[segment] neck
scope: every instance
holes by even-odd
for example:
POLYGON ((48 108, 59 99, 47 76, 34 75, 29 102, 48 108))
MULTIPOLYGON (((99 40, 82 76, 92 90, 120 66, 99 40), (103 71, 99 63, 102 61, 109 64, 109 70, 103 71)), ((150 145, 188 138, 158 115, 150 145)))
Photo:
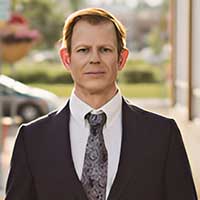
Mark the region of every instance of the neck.
POLYGON ((113 89, 113 90, 107 93, 103 92, 101 93, 93 92, 89 92, 77 91, 75 88, 75 93, 79 98, 90 106, 95 109, 97 109, 101 107, 106 104, 109 100, 113 98, 117 92, 117 87, 116 87, 114 88, 113 89))

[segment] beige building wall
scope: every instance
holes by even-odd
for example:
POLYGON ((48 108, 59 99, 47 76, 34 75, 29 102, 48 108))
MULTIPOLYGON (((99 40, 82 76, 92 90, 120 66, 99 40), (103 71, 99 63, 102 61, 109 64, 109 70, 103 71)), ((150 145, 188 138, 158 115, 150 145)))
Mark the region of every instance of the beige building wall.
POLYGON ((189 45, 188 38, 189 40, 188 32, 188 28, 189 24, 188 17, 189 13, 188 12, 188 0, 177 0, 176 3, 176 20, 175 35, 176 47, 175 76, 175 83, 176 91, 175 89, 176 95, 175 93, 176 99, 176 106, 178 106, 184 108, 187 106, 187 93, 188 83, 187 85, 188 79, 187 75, 188 69, 188 60, 189 48, 188 43, 189 45))
POLYGON ((174 0, 175 14, 176 12, 174 21, 175 25, 174 33, 175 43, 175 50, 174 75, 174 84, 175 105, 179 110, 183 112, 186 118, 194 120, 200 119, 200 53, 200 25, 199 21, 200 15, 200 0, 174 0))
POLYGON ((195 118, 199 118, 200 120, 200 20, 199 22, 200 16, 200 1, 198 0, 193 0, 192 11, 193 30, 192 35, 192 89, 193 87, 192 94, 192 116, 195 118))

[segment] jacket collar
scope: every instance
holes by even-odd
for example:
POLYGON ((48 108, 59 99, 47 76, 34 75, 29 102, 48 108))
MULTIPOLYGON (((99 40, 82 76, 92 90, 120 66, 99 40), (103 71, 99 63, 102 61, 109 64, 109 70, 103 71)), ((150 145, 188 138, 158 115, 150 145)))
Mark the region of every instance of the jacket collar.
POLYGON ((78 199, 87 200, 87 198, 84 191, 81 183, 76 172, 72 157, 71 148, 70 138, 69 129, 70 112, 69 105, 69 99, 64 106, 65 107, 63 107, 57 111, 55 119, 53 122, 54 124, 55 131, 57 131, 57 133, 59 129, 60 138, 61 142, 63 140, 64 142, 60 143, 65 147, 58 146, 58 149, 62 149, 65 148, 66 150, 65 156, 64 160, 65 160, 63 164, 64 164, 65 172, 62 171, 60 174, 62 177, 63 173, 67 177, 66 179, 66 183, 62 183, 65 185, 70 187, 71 188, 66 191, 69 191, 70 190, 75 197, 75 199, 78 199), (70 181, 70 185, 69 183, 70 181))

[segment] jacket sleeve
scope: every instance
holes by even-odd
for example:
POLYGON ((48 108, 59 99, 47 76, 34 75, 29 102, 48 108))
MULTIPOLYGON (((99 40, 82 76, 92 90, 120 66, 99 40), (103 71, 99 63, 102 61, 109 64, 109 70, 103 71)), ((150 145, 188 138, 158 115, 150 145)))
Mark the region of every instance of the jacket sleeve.
POLYGON ((171 120, 170 137, 166 162, 165 175, 165 187, 166 191, 165 192, 166 200, 197 200, 197 197, 191 171, 189 163, 183 142, 180 132, 174 120, 171 120))
POLYGON ((11 163, 9 175, 7 182, 6 189, 6 196, 5 200, 36 200, 36 194, 34 186, 33 179, 30 169, 27 157, 25 144, 24 139, 24 130, 23 125, 19 130, 17 138, 15 144, 12 157, 11 159, 11 163))

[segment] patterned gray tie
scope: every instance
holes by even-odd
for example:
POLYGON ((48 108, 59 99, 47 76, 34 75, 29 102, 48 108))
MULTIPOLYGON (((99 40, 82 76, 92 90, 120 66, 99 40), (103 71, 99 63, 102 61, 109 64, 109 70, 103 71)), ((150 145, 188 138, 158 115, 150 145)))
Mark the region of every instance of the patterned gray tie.
POLYGON ((107 114, 103 113, 96 115, 88 113, 86 117, 90 125, 90 134, 88 138, 85 155, 83 168, 81 181, 84 189, 89 200, 105 200, 106 198, 107 173, 108 161, 107 151, 105 145, 103 135, 103 127, 106 121, 106 115, 107 114))

